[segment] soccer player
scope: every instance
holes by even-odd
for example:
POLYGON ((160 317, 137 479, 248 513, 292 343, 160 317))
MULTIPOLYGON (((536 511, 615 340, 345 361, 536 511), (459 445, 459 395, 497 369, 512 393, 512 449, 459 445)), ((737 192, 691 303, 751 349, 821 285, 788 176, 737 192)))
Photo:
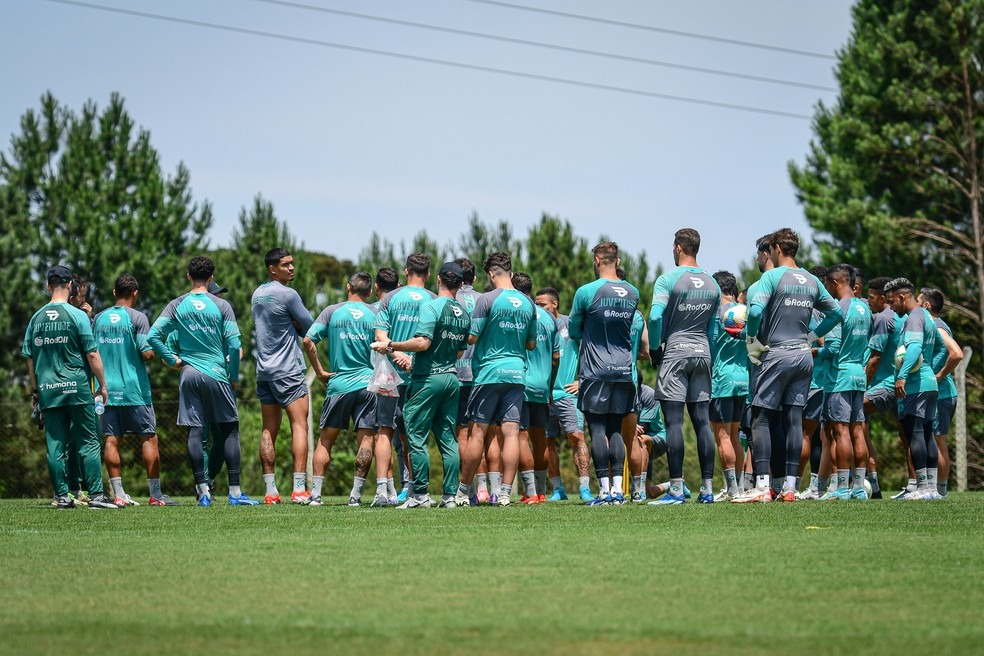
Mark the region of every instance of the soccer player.
POLYGON ((958 343, 953 339, 952 330, 940 316, 945 302, 945 296, 938 288, 922 288, 916 301, 930 312, 938 328, 939 337, 934 348, 932 367, 939 386, 934 432, 939 456, 937 491, 940 496, 946 498, 948 479, 951 464, 946 440, 957 402, 957 392, 952 373, 963 358, 963 353, 958 343))
POLYGON ((413 473, 413 494, 398 508, 405 509, 432 506, 433 502, 428 494, 430 459, 426 444, 428 435, 433 430, 443 462, 443 496, 438 508, 455 508, 454 497, 458 486, 460 461, 455 431, 460 387, 456 371, 457 362, 464 352, 470 325, 470 314, 454 299, 464 277, 464 269, 454 261, 443 264, 438 274, 439 293, 437 298, 427 302, 421 307, 414 337, 406 341, 374 342, 371 347, 383 354, 405 351, 417 353, 413 362, 404 410, 404 418, 413 473))
POLYGON ((240 333, 234 312, 228 302, 206 291, 216 269, 211 258, 197 255, 189 261, 187 277, 191 284, 190 292, 170 301, 150 329, 148 341, 156 353, 173 369, 180 371, 178 425, 188 428, 188 453, 195 479, 198 506, 211 506, 212 492, 206 478, 204 429, 210 424, 217 433, 216 438, 222 440, 229 485, 228 501, 230 505, 255 505, 259 503, 243 493, 239 485, 241 456, 238 413, 234 390, 238 380, 241 352, 240 333), (167 346, 166 341, 172 332, 178 332, 180 358, 167 346))
POLYGON ((366 301, 371 290, 372 278, 367 272, 357 272, 351 276, 346 287, 347 301, 327 306, 319 315, 303 339, 303 347, 317 376, 326 386, 326 396, 321 414, 319 440, 314 453, 312 487, 309 504, 313 506, 322 506, 322 489, 326 472, 331 460, 331 450, 341 431, 354 424, 358 448, 357 465, 367 471, 375 443, 377 464, 377 497, 387 497, 387 479, 379 470, 378 462, 384 462, 389 458, 390 450, 388 442, 374 438, 378 396, 367 389, 373 370, 370 355, 377 318, 376 312, 366 301), (317 353, 317 343, 326 340, 330 373, 323 366, 317 353))
MULTIPOLYGON (((377 272, 374 283, 374 290, 377 301, 371 305, 378 313, 380 302, 385 295, 399 287, 399 276, 396 270, 390 267, 382 267, 377 272)), ((399 437, 391 437, 391 444, 402 473, 401 485, 406 488, 409 484, 410 475, 402 441, 399 437)), ((389 505, 397 505, 399 496, 396 490, 392 473, 393 463, 391 462, 381 464, 377 462, 377 476, 387 476, 387 492, 389 505)), ((388 439, 384 436, 373 439, 388 439)))
POLYGON ((929 311, 918 305, 914 292, 914 286, 907 278, 896 278, 886 285, 885 292, 897 315, 905 315, 900 342, 905 348, 905 356, 902 364, 895 375, 895 392, 898 399, 899 415, 908 444, 917 483, 917 490, 905 498, 912 499, 938 499, 937 483, 938 451, 933 432, 938 394, 938 384, 932 368, 932 357, 936 342, 939 338, 937 328, 929 311))
MULTIPOLYGON (((475 346, 466 342, 466 348, 456 365, 457 376, 460 384, 459 403, 457 415, 457 437, 459 453, 463 452, 468 436, 468 422, 467 405, 473 383, 472 360, 475 346)), ((471 317, 480 294, 473 287, 475 279, 475 266, 467 257, 461 257, 453 261, 463 270, 463 278, 462 283, 455 294, 455 298, 471 317)), ((487 473, 482 465, 477 472, 478 486, 474 495, 480 503, 489 500, 487 473)))
POLYGON ((700 246, 700 234, 695 230, 687 228, 675 232, 673 244, 674 269, 658 278, 654 286, 653 303, 650 315, 650 340, 657 348, 662 344, 663 352, 657 378, 656 395, 660 401, 667 429, 668 461, 671 485, 669 492, 660 499, 661 505, 681 504, 685 501, 683 469, 684 451, 683 430, 684 412, 688 410, 697 435, 698 456, 701 472, 701 487, 698 499, 700 503, 714 503, 713 479, 715 443, 709 415, 709 405, 711 397, 711 343, 714 339, 717 324, 715 320, 720 304, 721 292, 716 282, 698 266, 696 257, 700 246))
MULTIPOLYGON (((437 297, 434 293, 425 288, 430 272, 430 262, 427 254, 415 253, 407 257, 404 273, 407 281, 406 285, 387 293, 380 301, 376 318, 375 341, 406 341, 414 336, 420 309, 424 303, 437 297)), ((398 437, 406 454, 406 436, 401 428, 402 423, 402 409, 407 387, 406 383, 399 386, 399 397, 378 397, 376 407, 379 435, 395 444, 398 437)), ((412 364, 412 356, 406 353, 393 353, 390 357, 397 368, 409 372, 412 364)), ((356 478, 351 497, 358 498, 361 494, 360 477, 363 483, 370 463, 366 462, 364 472, 357 466, 356 478)), ((413 482, 405 477, 398 501, 405 501, 413 482)), ((388 499, 383 499, 377 494, 372 503, 373 506, 388 505, 388 499)), ((409 469, 410 463, 404 457, 401 463, 409 469)), ((404 469, 406 477, 408 469, 404 469)))
MULTIPOLYGON (((552 395, 552 389, 559 362, 560 343, 555 318, 538 305, 535 309, 536 317, 536 349, 527 352, 524 400, 520 424, 520 474, 526 490, 521 502, 531 506, 546 501, 546 484, 548 461, 546 430, 549 418, 549 405, 552 395)), ((529 298, 532 293, 533 281, 527 274, 515 273, 513 281, 515 288, 529 298)))
POLYGON ((68 451, 77 451, 90 497, 88 504, 89 509, 119 509, 104 493, 95 410, 89 380, 94 375, 100 387, 95 396, 105 404, 109 397, 102 361, 86 314, 68 303, 72 282, 72 271, 58 264, 47 271, 46 278, 52 300, 33 315, 27 327, 22 348, 22 356, 28 359, 29 380, 37 403, 43 414, 49 472, 54 490, 57 509, 75 508, 75 502, 69 495, 69 485, 65 475, 68 451))
POLYGON ((827 270, 826 289, 837 300, 844 317, 832 369, 833 385, 826 401, 829 419, 836 444, 837 481, 835 490, 821 496, 820 501, 854 499, 867 500, 868 496, 864 487, 868 458, 868 452, 864 434, 864 394, 867 386, 865 353, 869 342, 872 322, 871 313, 867 305, 855 297, 854 268, 846 264, 837 264, 827 270), (853 487, 848 487, 852 465, 854 470, 853 487))
MULTIPOLYGON (((892 279, 885 277, 876 277, 869 282, 868 303, 873 319, 868 348, 868 358, 865 368, 867 387, 865 394, 866 431, 870 431, 870 417, 877 413, 886 413, 893 419, 897 427, 903 446, 906 441, 901 426, 898 421, 898 407, 894 386, 894 357, 901 334, 902 322, 887 301, 885 287, 892 279)), ((869 480, 872 486, 872 498, 882 498, 876 473, 868 472, 869 480)), ((914 472, 912 482, 912 491, 915 491, 914 472)))
POLYGON ((135 276, 123 273, 115 282, 113 293, 116 300, 115 306, 97 314, 93 324, 93 332, 104 367, 109 396, 101 422, 105 443, 103 456, 114 492, 114 504, 119 506, 138 505, 125 491, 122 483, 119 444, 125 434, 135 434, 141 439, 143 460, 146 470, 150 496, 148 504, 154 506, 170 506, 179 504, 162 493, 160 481, 160 463, 155 415, 145 361, 154 359, 154 352, 147 339, 150 329, 149 321, 143 313, 133 309, 140 289, 135 276))
POLYGON ((458 506, 469 505, 469 486, 491 438, 490 425, 498 422, 502 440, 501 450, 503 482, 496 498, 497 506, 508 506, 519 459, 519 430, 525 383, 525 351, 535 349, 537 332, 535 309, 529 298, 515 290, 512 280, 512 261, 506 252, 491 253, 482 265, 495 289, 480 296, 472 316, 469 343, 475 345, 472 363, 474 382, 468 406, 470 423, 468 441, 461 457, 461 477, 455 501, 458 506))
POLYGON ((739 493, 737 473, 743 470, 744 460, 743 450, 739 437, 739 427, 748 393, 748 358, 744 342, 725 328, 725 319, 729 311, 737 305, 736 299, 738 292, 737 281, 734 275, 726 271, 719 271, 712 276, 721 291, 721 305, 715 319, 718 323, 714 339, 711 343, 712 359, 711 399, 709 409, 709 415, 724 476, 725 488, 715 497, 715 501, 729 500, 739 493))
POLYGON ((262 430, 259 449, 265 487, 264 504, 279 504, 281 499, 275 480, 275 448, 284 409, 287 414, 292 436, 293 476, 292 503, 305 504, 309 497, 306 487, 308 412, 309 401, 303 361, 298 337, 306 334, 313 321, 297 292, 288 286, 295 276, 293 257, 285 248, 273 248, 264 256, 269 279, 254 290, 251 303, 255 328, 257 396, 261 402, 262 430))
POLYGON ((581 500, 587 502, 595 499, 590 490, 590 455, 585 441, 583 416, 575 404, 579 388, 578 377, 578 350, 569 333, 569 316, 559 314, 559 294, 555 288, 545 287, 536 292, 535 303, 554 317, 557 326, 559 349, 558 371, 554 381, 547 434, 548 438, 548 461, 550 467, 557 467, 550 475, 554 493, 549 500, 557 501, 566 499, 567 495, 560 478, 556 439, 566 435, 571 448, 579 483, 579 493, 581 500))
MULTIPOLYGON (((767 502, 773 500, 769 474, 773 449, 785 450, 785 478, 780 497, 784 501, 795 501, 797 475, 802 446, 802 414, 807 401, 813 365, 811 345, 842 321, 842 311, 820 282, 807 271, 798 267, 795 260, 799 247, 799 238, 793 230, 784 227, 770 237, 770 256, 775 266, 757 282, 750 303, 746 331, 746 346, 751 364, 757 367, 752 405, 753 466, 756 487, 732 499, 733 503, 767 502), (825 313, 825 318, 814 331, 810 330, 814 307, 825 313), (772 431, 772 424, 781 425, 782 431, 772 431)), ((781 472, 772 471, 777 478, 781 472)))
POLYGON ((617 270, 620 263, 617 244, 604 240, 592 249, 594 269, 599 279, 578 288, 575 294, 568 324, 569 337, 579 344, 579 374, 578 407, 584 414, 592 439, 591 450, 600 489, 598 496, 587 505, 622 505, 625 501, 622 486, 626 449, 622 431, 624 418, 635 412, 636 400, 632 327, 639 300, 639 292, 632 284, 618 279, 617 270))
MULTIPOLYGON (((820 496, 820 480, 819 475, 822 459, 827 458, 825 473, 829 476, 831 468, 829 442, 824 450, 826 428, 824 421, 825 392, 823 388, 828 376, 830 359, 825 353, 820 353, 831 333, 821 340, 810 350, 814 361, 807 402, 803 412, 803 445, 801 453, 799 472, 800 478, 808 461, 811 471, 810 484, 799 496, 799 500, 818 500, 820 496)), ((819 264, 809 269, 810 273, 819 280, 827 280, 827 268, 819 264)), ((815 310, 810 325, 811 330, 815 330, 823 318, 821 313, 815 310)), ((826 481, 823 486, 826 492, 826 481)))
MULTIPOLYGON (((639 386, 638 399, 639 413, 636 428, 636 448, 631 453, 636 462, 632 466, 633 473, 630 494, 632 503, 643 503, 647 498, 646 481, 652 479, 653 461, 667 453, 666 432, 660 409, 660 405, 653 388, 645 384, 639 386)), ((661 494, 670 488, 668 484, 658 491, 661 494)))

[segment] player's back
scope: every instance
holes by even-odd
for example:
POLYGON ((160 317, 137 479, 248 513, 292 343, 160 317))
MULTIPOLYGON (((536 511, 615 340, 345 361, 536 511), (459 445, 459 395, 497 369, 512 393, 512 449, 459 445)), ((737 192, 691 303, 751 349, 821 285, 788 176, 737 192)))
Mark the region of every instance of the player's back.
MULTIPOLYGON (((461 358, 458 358, 456 366, 456 372, 460 382, 469 384, 473 381, 472 362, 474 351, 474 345, 466 344, 466 348, 461 358)), ((473 315, 476 304, 480 294, 470 285, 463 285, 457 291, 455 295, 455 299, 465 310, 470 318, 473 315)))
POLYGON ((772 347, 799 347, 805 344, 810 328, 814 307, 825 313, 838 307, 836 303, 816 277, 803 269, 780 266, 764 273, 756 288, 754 298, 749 299, 753 310, 757 306, 762 310, 762 321, 758 335, 761 342, 772 347))
POLYGON ((576 382, 578 375, 578 350, 577 346, 570 337, 568 326, 569 317, 561 314, 556 320, 558 334, 559 354, 559 361, 557 374, 555 378, 553 390, 553 399, 556 400, 570 395, 563 387, 576 382))
POLYGON ((526 352, 526 342, 535 340, 536 332, 534 304, 524 295, 513 289, 496 289, 479 296, 472 318, 471 335, 477 335, 472 364, 475 384, 498 383, 525 384, 526 352))
POLYGON ((251 299, 251 308, 255 329, 255 344, 256 380, 261 381, 274 380, 304 371, 299 339, 311 327, 312 320, 297 291, 277 281, 268 281, 256 288, 251 299))
POLYGON ((871 312, 868 307, 858 299, 852 297, 839 300, 839 304, 845 318, 840 326, 840 345, 836 360, 837 378, 834 385, 834 391, 842 391, 865 390, 867 386, 865 367, 872 322, 871 312))
POLYGON ((224 382, 228 382, 227 357, 227 339, 240 334, 232 308, 225 300, 206 292, 190 292, 172 301, 164 310, 155 327, 163 320, 165 331, 173 327, 178 334, 178 347, 183 361, 203 373, 224 382))
POLYGON ((632 328, 639 299, 639 291, 628 282, 599 279, 579 288, 576 292, 567 328, 572 338, 579 343, 579 369, 581 378, 612 382, 633 382, 633 353, 632 328))
POLYGON ((369 305, 360 301, 346 301, 326 307, 319 315, 308 332, 308 336, 315 342, 327 339, 329 367, 333 375, 328 381, 326 394, 330 396, 354 391, 365 387, 369 380, 372 370, 370 345, 374 340, 374 334, 377 318, 376 311, 369 305))
POLYGON ((697 267, 678 266, 658 279, 654 288, 653 305, 663 305, 661 340, 664 344, 663 360, 672 360, 693 357, 710 357, 711 351, 708 335, 710 325, 715 319, 720 303, 720 289, 716 282, 701 269, 697 267))
POLYGON ((42 408, 90 403, 92 399, 88 393, 91 374, 86 354, 94 344, 88 317, 81 311, 67 303, 52 302, 46 305, 36 312, 29 322, 21 355, 32 358, 37 379, 40 404, 42 408))
POLYGON ((551 314, 541 308, 535 308, 537 329, 535 350, 526 352, 527 364, 525 383, 526 389, 524 399, 529 402, 538 403, 549 403, 551 398, 550 381, 553 365, 553 354, 559 350, 559 337, 555 320, 551 314))
POLYGON ((376 328, 387 331, 390 341, 404 341, 412 338, 416 330, 421 306, 428 301, 436 298, 436 294, 422 287, 410 286, 404 286, 391 291, 384 295, 380 302, 376 322, 376 328))
POLYGON ((916 307, 905 318, 902 331, 901 342, 907 348, 914 343, 920 343, 922 361, 917 371, 911 371, 906 378, 905 390, 907 394, 928 391, 938 391, 939 387, 932 367, 933 353, 936 341, 940 339, 935 322, 927 309, 920 307, 916 307))
POLYGON ((129 406, 148 405, 152 403, 151 389, 142 353, 150 349, 146 338, 150 330, 148 318, 142 313, 126 306, 114 306, 99 313, 93 320, 93 333, 103 364, 107 386, 110 406, 129 406))
MULTIPOLYGON (((942 338, 938 336, 935 345, 933 353, 932 366, 934 373, 939 373, 946 364, 948 357, 948 350, 946 345, 942 338)), ((956 397, 957 393, 956 386, 952 374, 948 374, 943 379, 939 381, 939 398, 944 399, 956 397)), ((953 337, 952 329, 948 325, 941 317, 935 317, 934 320, 938 329, 946 332, 948 336, 953 337)))
POLYGON ((430 338, 430 346, 424 351, 416 354, 413 361, 411 377, 416 380, 425 379, 430 375, 456 374, 457 353, 465 348, 470 325, 470 318, 465 308, 456 300, 445 297, 437 297, 424 304, 420 311, 417 334, 423 333, 430 338))

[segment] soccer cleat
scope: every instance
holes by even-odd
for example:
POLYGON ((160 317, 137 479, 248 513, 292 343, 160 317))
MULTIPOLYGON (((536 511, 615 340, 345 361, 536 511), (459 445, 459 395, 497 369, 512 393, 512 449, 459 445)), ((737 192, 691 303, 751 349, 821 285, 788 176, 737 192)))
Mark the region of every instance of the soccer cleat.
POLYGON ((581 500, 585 502, 589 502, 595 499, 588 487, 581 487, 579 490, 579 495, 581 500))
POLYGON ((361 505, 361 497, 349 497, 347 504, 350 507, 357 507, 361 505))
POLYGON ((771 489, 765 488, 753 488, 738 495, 730 501, 733 503, 742 504, 747 503, 768 503, 772 501, 772 493, 771 489))
POLYGON ((710 504, 715 503, 715 498, 713 494, 709 493, 702 493, 698 495, 697 502, 701 504, 710 504))
POLYGON ((437 505, 438 508, 456 508, 457 506, 455 501, 455 497, 451 495, 445 495, 442 499, 437 505))
POLYGON ((120 508, 128 506, 139 506, 139 503, 135 501, 126 493, 123 497, 115 497, 112 503, 120 508))
POLYGON ((633 492, 630 497, 631 503, 638 504, 645 502, 646 498, 642 493, 638 492, 633 492))
POLYGON ((500 507, 505 507, 511 505, 511 499, 509 494, 501 494, 497 496, 495 504, 500 507))
POLYGON ((377 493, 374 497, 369 507, 386 507, 390 506, 389 497, 384 493, 377 493))
POLYGON ((277 505, 282 503, 281 497, 279 494, 275 495, 268 495, 270 494, 264 496, 263 503, 265 505, 277 505))
POLYGON ((479 505, 478 495, 471 495, 469 498, 469 505, 474 507, 479 505))
POLYGON ((498 495, 494 493, 492 493, 489 497, 489 504, 492 506, 498 505, 498 495))
POLYGON ((453 500, 454 504, 458 507, 464 507, 469 506, 470 502, 469 495, 458 492, 455 496, 453 500))
POLYGON ((434 504, 433 500, 429 496, 425 496, 422 500, 414 496, 408 498, 407 501, 396 507, 399 509, 426 508, 431 508, 434 504))
POLYGON ((89 494, 85 491, 80 491, 79 495, 75 495, 70 492, 69 495, 74 500, 76 505, 81 506, 88 506, 90 499, 89 494))
POLYGON ((242 493, 237 497, 230 495, 228 497, 229 506, 253 506, 258 505, 261 503, 250 498, 242 493))
POLYGON ((539 494, 537 495, 538 503, 544 503, 546 502, 546 498, 545 494, 539 494))
POLYGON ((291 503, 296 504, 303 505, 308 503, 310 499, 310 493, 306 490, 302 491, 296 491, 292 492, 291 497, 291 503))
POLYGON ((392 506, 396 506, 399 504, 397 495, 391 495, 393 496, 388 496, 389 505, 392 506))
POLYGON ((89 499, 88 506, 91 509, 118 509, 121 507, 114 503, 104 494, 98 494, 93 496, 89 499))
POLYGON ((181 505, 176 501, 172 500, 171 498, 166 495, 162 495, 158 497, 150 497, 148 504, 150 506, 174 506, 181 505))
POLYGON ((872 499, 881 499, 883 498, 881 490, 880 489, 877 491, 872 493, 870 497, 872 499))
POLYGON ((837 489, 828 492, 820 497, 820 501, 846 501, 851 499, 851 490, 846 488, 842 489, 837 489))
POLYGON ((526 505, 537 505, 539 502, 539 498, 537 495, 529 496, 523 495, 520 501, 521 504, 526 505))
POLYGON ((667 492, 658 499, 648 502, 648 505, 654 506, 669 505, 677 505, 685 503, 686 497, 684 494, 679 496, 671 494, 667 492))
POLYGON ((591 506, 603 506, 610 505, 611 501, 611 495, 602 496, 601 495, 593 498, 584 505, 591 506))
POLYGON ((688 487, 684 483, 684 495, 685 499, 690 499, 692 498, 692 494, 688 487))
POLYGON ((858 500, 867 501, 869 498, 867 491, 863 488, 856 488, 852 489, 850 497, 851 500, 858 500))
POLYGON ((397 503, 403 503, 408 499, 409 489, 406 487, 404 487, 397 496, 397 503))
POLYGON ((554 490, 551 496, 546 498, 547 501, 552 502, 568 500, 568 497, 565 490, 563 488, 559 488, 554 490))
POLYGON ((72 509, 77 507, 74 500, 69 494, 64 496, 56 496, 53 501, 54 507, 58 509, 72 509))
POLYGON ((477 500, 481 503, 487 502, 490 500, 490 496, 489 492, 487 488, 479 488, 477 494, 477 500))
POLYGON ((796 491, 792 489, 783 489, 779 495, 776 499, 777 501, 790 503, 798 500, 798 497, 796 491))
POLYGON ((946 498, 937 491, 939 490, 931 489, 924 494, 926 494, 925 498, 929 500, 940 500, 946 498))
POLYGON ((197 503, 198 507, 210 507, 212 499, 210 494, 206 494, 199 497, 197 503))
POLYGON ((723 488, 714 498, 714 502, 720 502, 730 500, 731 496, 728 492, 728 488, 723 488))
POLYGON ((907 499, 909 495, 913 494, 914 491, 911 491, 907 488, 903 488, 901 491, 891 497, 892 500, 902 500, 907 499))
POLYGON ((322 506, 322 500, 321 496, 309 496, 309 499, 307 505, 314 507, 322 506))
POLYGON ((798 493, 798 499, 802 501, 803 500, 818 500, 820 495, 817 489, 811 487, 798 493))
POLYGON ((625 505, 626 501, 625 496, 620 492, 611 495, 611 505, 625 505))

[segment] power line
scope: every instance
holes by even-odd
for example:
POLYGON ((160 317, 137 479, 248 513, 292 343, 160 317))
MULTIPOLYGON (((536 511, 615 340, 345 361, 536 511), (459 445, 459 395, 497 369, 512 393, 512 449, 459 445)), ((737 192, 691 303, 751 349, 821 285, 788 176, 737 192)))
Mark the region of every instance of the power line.
POLYGON ((763 76, 727 71, 593 50, 534 41, 404 20, 323 7, 285 0, 254 0, 255 2, 378 22, 501 42, 571 53, 598 57, 634 63, 689 71, 766 83, 830 92, 837 92, 837 88, 763 76))
POLYGON ((498 0, 466 0, 472 2, 498 6, 506 8, 550 15, 646 31, 704 40, 746 47, 829 60, 836 60, 835 56, 830 54, 796 49, 734 39, 638 24, 536 7, 515 4, 498 0))
POLYGON ((811 121, 810 115, 674 95, 537 74, 452 61, 375 49, 227 25, 113 7, 72 0, 46 0, 52 3, 179 24, 267 38, 290 42, 432 64, 455 68, 554 83, 625 94, 760 114, 811 121))

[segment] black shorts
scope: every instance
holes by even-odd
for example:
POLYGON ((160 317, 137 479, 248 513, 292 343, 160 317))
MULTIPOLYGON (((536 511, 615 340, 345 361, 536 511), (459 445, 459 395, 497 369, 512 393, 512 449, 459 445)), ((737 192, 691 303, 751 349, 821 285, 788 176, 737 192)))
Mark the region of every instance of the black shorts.
POLYGON ((485 425, 494 424, 500 424, 506 422, 519 423, 521 419, 521 412, 525 388, 523 384, 500 383, 490 383, 492 384, 474 385, 469 398, 468 413, 470 421, 485 425))
POLYGON ((376 405, 377 395, 364 389, 326 397, 320 419, 320 428, 348 429, 352 423, 356 429, 374 429, 376 425, 376 405))
POLYGON ((399 385, 397 389, 399 396, 389 396, 377 395, 375 407, 375 417, 376 427, 397 429, 401 424, 402 420, 402 412, 407 389, 407 384, 399 385))
POLYGON ((151 436, 156 434, 156 419, 153 405, 143 405, 139 406, 107 406, 101 418, 102 436, 121 436, 129 434, 144 436, 151 436))
POLYGON ((520 426, 521 430, 527 430, 531 428, 546 429, 550 413, 549 404, 528 402, 524 401, 521 414, 520 426))
POLYGON ((470 384, 466 385, 462 384, 460 388, 457 415, 457 426, 462 427, 470 425, 467 409, 471 391, 473 386, 470 384))
POLYGON ((623 416, 635 413, 637 402, 637 386, 631 382, 612 382, 582 379, 579 387, 577 408, 584 413, 599 415, 613 414, 623 416))
POLYGON ((222 382, 200 372, 189 364, 181 368, 179 376, 179 408, 177 425, 188 427, 202 427, 208 424, 232 423, 238 421, 238 411, 234 392, 230 383, 222 382))
POLYGON ((820 423, 823 419, 824 395, 822 388, 812 388, 809 392, 803 415, 804 420, 820 423))
POLYGON ((740 422, 744 411, 747 395, 726 397, 712 398, 709 407, 709 413, 710 421, 714 423, 736 423, 740 422))
POLYGON ((305 373, 301 372, 296 374, 275 380, 267 381, 257 381, 256 394, 262 405, 279 405, 283 408, 308 395, 309 391, 305 379, 305 373))
POLYGON ((948 435, 957 403, 957 397, 942 399, 938 399, 937 406, 934 429, 934 434, 938 436, 943 436, 948 435))

